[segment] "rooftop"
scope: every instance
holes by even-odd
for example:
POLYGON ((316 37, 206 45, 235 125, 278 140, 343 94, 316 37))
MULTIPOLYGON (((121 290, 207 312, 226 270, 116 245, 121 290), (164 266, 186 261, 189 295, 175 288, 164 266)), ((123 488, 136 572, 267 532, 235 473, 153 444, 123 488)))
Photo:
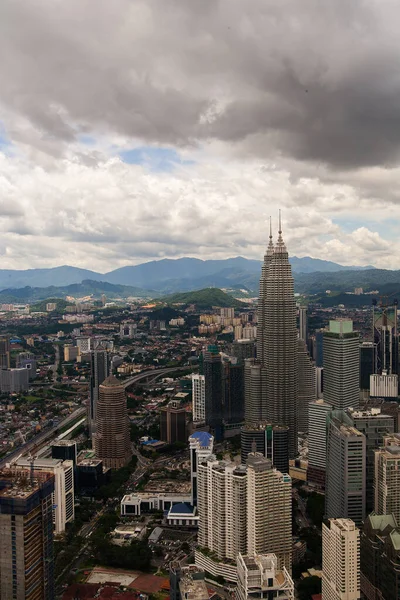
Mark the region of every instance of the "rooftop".
POLYGON ((111 375, 105 379, 101 384, 101 386, 106 387, 123 387, 123 383, 117 379, 116 378, 114 375, 111 375))
POLYGON ((194 515, 196 511, 196 508, 191 505, 187 503, 179 503, 174 505, 170 508, 169 515, 180 514, 194 515))
POLYGON ((397 525, 395 517, 393 514, 382 515, 370 514, 368 517, 369 520, 373 529, 383 531, 389 526, 395 528, 397 525))
POLYGON ((201 431, 197 431, 192 434, 189 439, 198 440, 199 443, 201 447, 209 447, 213 440, 213 436, 207 432, 201 431))

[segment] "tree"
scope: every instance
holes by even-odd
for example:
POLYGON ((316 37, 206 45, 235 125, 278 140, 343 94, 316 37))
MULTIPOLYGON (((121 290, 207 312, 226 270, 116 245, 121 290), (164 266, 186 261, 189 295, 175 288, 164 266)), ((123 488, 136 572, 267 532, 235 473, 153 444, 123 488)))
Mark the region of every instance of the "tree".
POLYGON ((317 576, 310 576, 312 577, 307 577, 301 580, 298 585, 297 588, 299 600, 311 600, 312 596, 321 592, 321 578, 317 576))

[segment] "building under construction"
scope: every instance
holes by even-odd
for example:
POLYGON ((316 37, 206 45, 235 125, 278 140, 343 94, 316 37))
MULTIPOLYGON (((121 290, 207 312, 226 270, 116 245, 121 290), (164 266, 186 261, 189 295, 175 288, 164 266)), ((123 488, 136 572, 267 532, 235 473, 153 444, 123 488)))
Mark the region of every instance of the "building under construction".
POLYGON ((399 364, 398 312, 398 300, 394 299, 389 302, 387 297, 385 302, 382 298, 379 303, 374 299, 372 309, 373 333, 373 341, 376 346, 374 372, 370 380, 370 397, 392 398, 397 398, 399 390, 398 384, 399 364))

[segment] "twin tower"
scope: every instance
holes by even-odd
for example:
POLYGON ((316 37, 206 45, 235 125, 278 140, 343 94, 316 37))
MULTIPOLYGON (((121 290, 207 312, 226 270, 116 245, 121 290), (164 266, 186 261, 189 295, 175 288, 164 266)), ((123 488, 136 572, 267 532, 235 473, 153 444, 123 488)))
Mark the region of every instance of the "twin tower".
POLYGON ((260 291, 257 315, 258 322, 257 331, 257 360, 246 360, 245 375, 245 419, 247 427, 258 427, 263 423, 289 427, 288 436, 289 458, 294 458, 297 454, 298 408, 298 367, 297 363, 298 337, 296 321, 296 306, 294 296, 294 284, 288 252, 282 237, 281 223, 279 218, 279 229, 277 241, 274 245, 271 228, 268 246, 264 258, 260 282, 260 291))

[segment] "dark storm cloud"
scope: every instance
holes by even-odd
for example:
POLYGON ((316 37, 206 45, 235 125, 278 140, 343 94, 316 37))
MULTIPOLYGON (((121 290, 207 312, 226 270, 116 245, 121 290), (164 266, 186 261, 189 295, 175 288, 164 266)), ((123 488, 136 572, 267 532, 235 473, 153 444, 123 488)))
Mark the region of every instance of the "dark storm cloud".
POLYGON ((48 140, 68 144, 81 131, 117 134, 163 144, 186 145, 209 139, 216 139, 235 144, 240 152, 262 157, 281 155, 343 168, 382 164, 389 166, 398 161, 400 141, 400 35, 400 4, 391 0, 283 0, 279 2, 268 0, 112 0, 29 0, 3 0, 0 6, 0 100, 9 113, 28 120, 33 126, 36 135, 24 129, 23 143, 42 146, 49 152, 58 152, 48 140))

